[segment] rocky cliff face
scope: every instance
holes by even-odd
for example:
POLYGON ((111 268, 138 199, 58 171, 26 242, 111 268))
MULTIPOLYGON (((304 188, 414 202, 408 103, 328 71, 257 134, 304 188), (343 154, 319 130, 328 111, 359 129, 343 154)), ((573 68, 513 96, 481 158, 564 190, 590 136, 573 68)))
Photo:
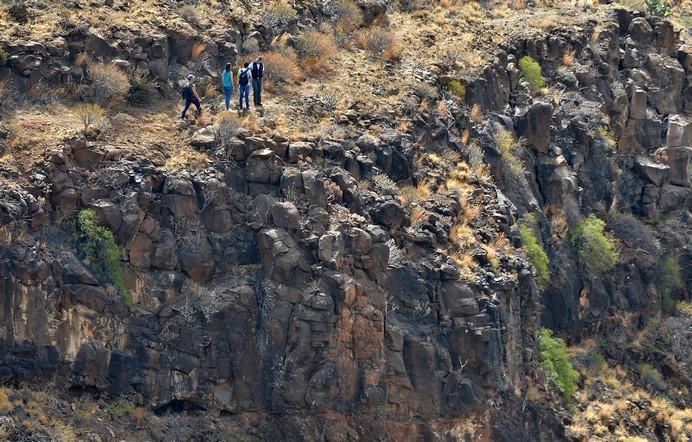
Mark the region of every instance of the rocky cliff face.
MULTIPOLYGON (((213 168, 174 172, 94 139, 70 138, 46 153, 41 163, 24 176, 8 177, 0 198, 0 218, 3 234, 0 289, 0 382, 50 382, 73 393, 125 397, 170 420, 167 425, 150 425, 148 437, 160 440, 211 440, 230 428, 255 437, 294 440, 456 440, 480 436, 495 440, 565 440, 563 417, 543 398, 528 396, 528 387, 546 384, 537 359, 535 337, 541 323, 576 339, 610 327, 615 316, 630 313, 643 322, 661 311, 662 295, 655 286, 663 257, 679 256, 687 288, 692 278, 689 227, 692 124, 692 47, 680 44, 668 22, 619 9, 611 19, 511 42, 477 77, 465 78, 466 104, 448 100, 445 114, 424 111, 413 114, 411 130, 364 131, 362 122, 381 118, 353 108, 339 117, 349 129, 343 138, 288 138, 268 127, 253 132, 236 127, 222 144, 215 127, 191 130, 190 143, 213 158, 213 168), (130 306, 113 286, 99 279, 79 257, 74 243, 77 213, 89 207, 120 243, 130 306), (622 262, 609 274, 594 278, 584 271, 559 221, 571 224, 590 212, 603 217, 622 244, 622 262), (552 281, 541 290, 523 253, 516 223, 526 213, 535 213, 551 262, 552 281), (473 161, 468 133, 480 147, 494 178, 468 174, 469 193, 452 186, 459 161, 473 161), (539 61, 549 85, 560 94, 536 94, 520 77, 516 61, 526 54, 539 61), (473 239, 471 274, 453 257, 452 231, 458 219, 467 219, 473 239), (503 131, 526 141, 517 153, 526 168, 518 174, 512 169, 496 135, 503 131), (424 184, 430 189, 414 203, 399 188, 424 184), (468 107, 478 104, 488 118, 474 119, 468 107), (607 213, 634 214, 629 224, 607 213), (574 53, 574 62, 565 66, 564 53, 574 53)), ((77 45, 106 58, 124 57, 166 79, 170 60, 179 60, 187 40, 171 37, 149 38, 126 50, 94 35, 55 43, 63 49, 77 45)), ((35 74, 27 58, 38 53, 54 71, 73 75, 76 68, 59 48, 27 46, 10 49, 10 70, 28 80, 35 74)), ((419 109, 424 97, 414 93, 397 115, 419 109)), ((234 43, 220 34, 218 48, 232 49, 234 43)), ((439 86, 453 79, 440 75, 439 86)))

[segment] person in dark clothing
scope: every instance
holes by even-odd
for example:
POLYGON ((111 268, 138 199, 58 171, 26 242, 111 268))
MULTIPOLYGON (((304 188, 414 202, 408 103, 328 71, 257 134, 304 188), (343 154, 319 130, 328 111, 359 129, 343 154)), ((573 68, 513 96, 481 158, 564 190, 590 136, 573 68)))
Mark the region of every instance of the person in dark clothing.
POLYGON ((182 95, 185 101, 185 105, 181 116, 181 120, 185 120, 185 115, 191 104, 195 105, 197 109, 197 116, 200 116, 202 112, 200 98, 196 90, 194 83, 194 76, 191 74, 187 76, 187 80, 183 88, 182 95))
POLYGON ((262 106, 261 100, 262 86, 262 81, 263 77, 264 67, 262 60, 262 56, 258 56, 251 66, 252 78, 253 100, 255 106, 262 106))
POLYGON ((239 108, 243 111, 243 98, 245 98, 245 106, 244 110, 249 111, 249 95, 250 91, 251 71, 249 67, 249 63, 244 63, 244 67, 238 71, 238 79, 239 101, 239 108))

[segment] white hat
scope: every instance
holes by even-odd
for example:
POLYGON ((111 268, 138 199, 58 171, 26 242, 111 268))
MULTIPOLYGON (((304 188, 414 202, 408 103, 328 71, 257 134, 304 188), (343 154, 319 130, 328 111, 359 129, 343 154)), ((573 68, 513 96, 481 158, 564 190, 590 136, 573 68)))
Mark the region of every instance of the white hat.
POLYGON ((191 81, 194 80, 194 76, 193 74, 189 74, 187 77, 187 80, 191 81))

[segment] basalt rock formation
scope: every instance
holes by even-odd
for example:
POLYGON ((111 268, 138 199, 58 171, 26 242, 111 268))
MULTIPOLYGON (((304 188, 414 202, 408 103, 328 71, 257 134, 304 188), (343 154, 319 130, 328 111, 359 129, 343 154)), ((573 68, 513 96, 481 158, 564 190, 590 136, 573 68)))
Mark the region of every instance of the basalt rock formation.
MULTIPOLYGON (((567 415, 549 394, 536 398, 526 394, 531 385, 544 391, 545 380, 536 351, 536 332, 542 324, 576 340, 610 329, 614 315, 633 314, 641 324, 660 313, 664 300, 656 285, 664 257, 678 256, 687 288, 692 277, 690 161, 692 154, 692 46, 681 44, 668 21, 617 9, 609 20, 583 23, 579 29, 558 29, 509 42, 477 76, 462 79, 468 93, 463 104, 450 101, 447 114, 416 110, 424 98, 413 93, 407 106, 391 112, 412 115, 413 127, 405 132, 391 127, 376 134, 357 124, 387 120, 352 108, 336 118, 353 128, 342 138, 290 138, 266 126, 256 133, 238 127, 221 143, 216 127, 190 129, 190 143, 213 158, 214 166, 195 171, 171 171, 91 137, 68 138, 23 177, 7 177, 0 193, 0 219, 4 237, 0 252, 0 383, 43 382, 73 393, 127 398, 155 413, 139 437, 156 440, 218 440, 230 431, 264 440, 462 440, 469 433, 500 441, 566 440, 567 415), (132 302, 92 271, 75 246, 78 212, 90 208, 121 246, 125 285, 132 302), (570 225, 591 212, 600 216, 621 243, 621 262, 609 273, 596 277, 587 273, 557 220, 560 214, 570 225), (477 141, 494 179, 468 178, 474 188, 463 207, 457 192, 448 185, 455 162, 419 160, 417 154, 457 155, 468 162, 473 151, 462 135, 466 131, 477 141), (533 213, 551 262, 552 282, 540 288, 522 246, 516 223, 526 213, 533 213), (450 230, 472 204, 481 214, 469 224, 479 245, 470 252, 475 270, 465 275, 449 251, 450 230), (559 85, 559 97, 537 94, 521 76, 516 63, 527 54, 539 62, 549 85, 559 85), (395 188, 425 183, 433 190, 416 217, 395 188), (500 131, 526 141, 516 154, 525 166, 518 174, 497 142, 500 131), (495 258, 486 246, 503 236, 516 248, 495 258), (472 105, 479 104, 488 117, 479 122, 469 116, 472 105), (385 176, 392 181, 367 186, 364 180, 385 176), (564 53, 573 52, 575 62, 565 66, 564 53), (633 218, 607 218, 613 212, 631 214, 633 218)), ((81 74, 71 55, 83 50, 105 59, 140 65, 163 82, 196 41, 186 36, 137 36, 126 45, 74 28, 67 39, 9 48, 7 69, 23 83, 48 68, 52 80, 81 74)), ((219 61, 235 55, 236 40, 232 31, 211 31, 219 61)), ((660 357, 660 363, 689 390, 689 366, 660 357)), ((612 357, 635 357, 624 347, 612 349, 612 357)), ((436 85, 442 90, 452 78, 440 73, 436 85)), ((364 2, 379 14, 387 8, 380 2, 364 2)))

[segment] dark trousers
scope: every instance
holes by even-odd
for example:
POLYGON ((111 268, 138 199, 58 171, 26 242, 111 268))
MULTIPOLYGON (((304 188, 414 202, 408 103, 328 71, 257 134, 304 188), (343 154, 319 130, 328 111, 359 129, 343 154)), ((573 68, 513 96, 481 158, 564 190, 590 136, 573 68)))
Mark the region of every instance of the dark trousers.
POLYGON ((262 79, 258 79, 252 79, 253 97, 253 101, 255 106, 261 106, 262 79))
POLYGON ((182 119, 184 119, 187 111, 192 103, 195 105, 197 109, 197 115, 200 115, 202 111, 200 101, 195 97, 185 101, 185 106, 181 116, 182 119))

